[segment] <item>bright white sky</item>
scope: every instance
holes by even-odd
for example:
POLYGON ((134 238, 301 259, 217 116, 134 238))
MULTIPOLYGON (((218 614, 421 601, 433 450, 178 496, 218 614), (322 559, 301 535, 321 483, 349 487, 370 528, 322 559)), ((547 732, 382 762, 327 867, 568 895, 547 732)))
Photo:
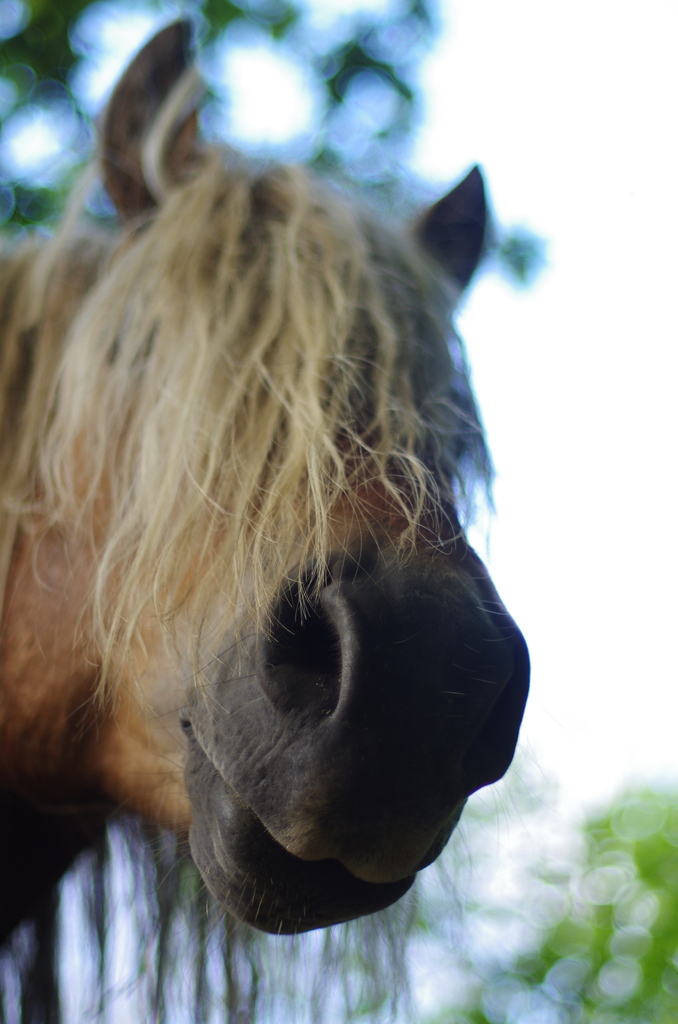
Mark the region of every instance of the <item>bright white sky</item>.
MULTIPOLYGON (((549 266, 535 287, 521 294, 490 273, 478 280, 460 318, 499 476, 489 558, 497 585, 529 640, 534 664, 533 688, 522 739, 544 772, 559 780, 566 807, 575 808, 605 799, 634 778, 678 780, 678 673, 674 651, 676 644, 674 472, 676 326, 675 301, 678 157, 675 126, 678 7, 670 0, 572 0, 565 5, 534 0, 441 0, 441 37, 420 71, 427 116, 412 151, 412 167, 442 191, 474 162, 482 163, 500 223, 526 225, 548 241, 549 266)), ((224 112, 221 126, 236 143, 278 142, 310 127, 317 98, 308 94, 306 74, 249 29, 232 50, 205 59, 207 75, 237 87, 238 102, 224 112)), ((79 46, 100 56, 75 86, 95 111, 130 54, 179 4, 151 11, 137 3, 128 21, 103 3, 80 25, 79 46)), ((10 122, 0 144, 6 165, 38 158, 41 144, 47 173, 54 164, 55 126, 40 124, 40 133, 10 122)), ((386 10, 388 0, 308 0, 318 32, 330 31, 332 20, 359 9, 386 10)))

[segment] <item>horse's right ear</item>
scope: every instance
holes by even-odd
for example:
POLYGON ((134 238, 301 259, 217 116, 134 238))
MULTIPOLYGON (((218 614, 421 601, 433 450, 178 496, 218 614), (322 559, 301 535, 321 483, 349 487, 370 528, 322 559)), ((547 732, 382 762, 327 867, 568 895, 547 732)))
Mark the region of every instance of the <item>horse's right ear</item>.
MULTIPOLYGON (((149 178, 148 169, 144 170, 144 146, 155 123, 159 111, 168 95, 193 61, 192 26, 188 20, 174 22, 154 36, 134 58, 115 88, 103 117, 100 136, 100 153, 104 184, 119 213, 124 220, 134 218, 156 204, 154 184, 149 178)), ((192 110, 173 126, 172 149, 175 163, 187 157, 195 143, 197 114, 192 110)))
POLYGON ((425 249, 429 251, 462 289, 466 288, 480 260, 483 250, 487 219, 487 206, 483 178, 479 168, 475 166, 461 182, 423 215, 414 227, 416 236, 425 249))

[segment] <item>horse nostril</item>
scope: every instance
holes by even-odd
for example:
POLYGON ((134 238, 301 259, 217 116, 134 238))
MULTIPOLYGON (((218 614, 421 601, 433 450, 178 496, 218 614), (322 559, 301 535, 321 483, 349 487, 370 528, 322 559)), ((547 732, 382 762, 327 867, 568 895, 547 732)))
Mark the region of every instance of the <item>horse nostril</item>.
POLYGON ((294 711, 316 714, 328 715, 333 712, 339 699, 341 668, 341 646, 339 636, 334 625, 318 604, 300 598, 300 586, 293 583, 282 596, 274 612, 266 638, 260 642, 258 655, 260 683, 271 703, 283 713, 294 711))

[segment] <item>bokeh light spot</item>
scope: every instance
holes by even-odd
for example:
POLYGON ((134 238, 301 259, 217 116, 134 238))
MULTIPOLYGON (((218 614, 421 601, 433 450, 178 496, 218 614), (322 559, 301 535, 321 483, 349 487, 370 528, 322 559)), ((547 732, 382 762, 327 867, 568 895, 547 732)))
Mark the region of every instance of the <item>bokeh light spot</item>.
POLYGON ((225 130, 231 138, 241 143, 279 145, 313 129, 317 120, 318 102, 312 80, 308 72, 280 46, 272 42, 262 34, 248 29, 241 36, 241 41, 233 41, 234 32, 227 33, 227 40, 212 55, 208 63, 208 74, 229 97, 224 109, 225 130))
POLYGON ((30 20, 30 11, 28 5, 22 0, 0 0, 0 40, 12 38, 24 29, 30 20))
POLYGON ((666 807, 656 799, 649 798, 641 800, 637 799, 626 802, 613 819, 612 826, 615 833, 627 841, 639 841, 655 834, 661 829, 666 819, 667 812, 666 807))
POLYGON ((641 958, 650 948, 652 944, 652 937, 646 929, 636 926, 632 926, 615 931, 610 942, 610 949, 614 957, 621 960, 632 960, 641 958))
POLYGON ((631 997, 638 989, 642 980, 642 972, 640 966, 635 962, 619 961, 614 959, 604 964, 598 976, 598 984, 602 992, 610 999, 615 1002, 623 1002, 631 997))
POLYGON ((37 185, 48 185, 57 180, 67 167, 71 166, 79 159, 70 148, 76 142, 79 132, 79 121, 71 106, 64 102, 58 102, 45 107, 34 104, 29 104, 21 108, 5 122, 0 135, 0 162, 8 176, 37 185))

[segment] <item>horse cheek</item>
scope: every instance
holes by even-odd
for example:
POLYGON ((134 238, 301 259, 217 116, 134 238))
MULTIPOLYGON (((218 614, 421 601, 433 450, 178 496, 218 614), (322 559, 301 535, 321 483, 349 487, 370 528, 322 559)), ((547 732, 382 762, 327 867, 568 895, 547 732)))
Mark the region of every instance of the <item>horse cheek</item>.
POLYGON ((37 538, 21 534, 15 546, 6 597, 0 651, 0 785, 15 786, 23 794, 45 803, 97 798, 97 786, 80 771, 98 715, 94 699, 97 669, 84 640, 81 618, 86 583, 81 559, 54 530, 37 538))

